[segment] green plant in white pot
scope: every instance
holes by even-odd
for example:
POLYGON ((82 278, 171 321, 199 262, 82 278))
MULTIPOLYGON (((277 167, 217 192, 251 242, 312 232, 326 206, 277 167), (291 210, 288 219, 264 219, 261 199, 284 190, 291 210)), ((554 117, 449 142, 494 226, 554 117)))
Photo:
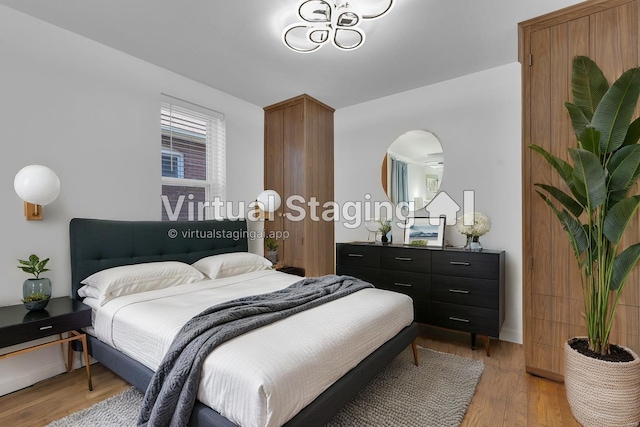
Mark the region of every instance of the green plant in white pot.
POLYGON ((538 193, 558 217, 566 233, 581 272, 581 281, 584 300, 584 316, 589 337, 569 339, 565 345, 565 382, 568 398, 574 417, 584 426, 637 426, 640 421, 640 359, 631 349, 611 344, 609 338, 620 296, 630 273, 640 258, 640 243, 635 242, 623 248, 622 240, 640 205, 640 196, 629 193, 640 175, 640 119, 632 120, 640 92, 640 68, 633 68, 623 73, 611 86, 598 66, 587 56, 574 57, 572 75, 573 103, 565 102, 577 139, 577 146, 569 149, 570 164, 536 145, 530 146, 534 151, 542 155, 555 170, 567 187, 560 188, 545 184, 536 184, 538 193))
POLYGON ((18 259, 19 263, 18 268, 34 276, 33 278, 26 279, 23 285, 23 302, 26 308, 30 310, 41 310, 45 308, 48 303, 51 296, 51 281, 47 278, 41 278, 40 274, 49 270, 46 266, 50 258, 40 260, 36 254, 31 254, 28 260, 22 260, 18 259))

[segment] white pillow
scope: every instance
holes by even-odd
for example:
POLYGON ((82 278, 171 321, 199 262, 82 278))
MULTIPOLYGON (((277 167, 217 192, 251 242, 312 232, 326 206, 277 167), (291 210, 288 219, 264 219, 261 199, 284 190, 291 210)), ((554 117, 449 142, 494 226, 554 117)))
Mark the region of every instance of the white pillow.
POLYGON ((263 257, 252 253, 244 252, 233 252, 224 254, 214 255, 200 259, 191 265, 212 279, 228 277, 254 271, 269 269, 273 265, 270 261, 263 257))
POLYGON ((191 283, 201 280, 205 277, 200 271, 185 263, 174 261, 164 261, 120 266, 107 269, 97 272, 80 282, 86 286, 81 288, 78 292, 80 296, 86 296, 99 299, 101 306, 108 301, 119 296, 126 295, 191 283))

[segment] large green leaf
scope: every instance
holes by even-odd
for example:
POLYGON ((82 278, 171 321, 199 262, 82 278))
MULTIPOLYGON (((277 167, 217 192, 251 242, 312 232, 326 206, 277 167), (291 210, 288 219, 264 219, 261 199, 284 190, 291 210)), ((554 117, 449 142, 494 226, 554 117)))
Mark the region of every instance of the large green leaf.
POLYGON ((595 110, 591 123, 593 127, 601 130, 601 152, 608 153, 618 149, 623 143, 627 135, 627 131, 634 113, 640 93, 640 68, 635 68, 625 71, 608 90, 595 110))
POLYGON ((543 156, 547 161, 558 173, 563 180, 567 185, 578 202, 579 203, 584 206, 586 205, 586 195, 583 191, 579 191, 576 187, 573 175, 574 169, 569 163, 557 157, 538 145, 533 144, 528 147, 543 156))
POLYGON ((623 145, 626 146, 634 144, 637 144, 640 139, 640 116, 631 123, 627 131, 623 145))
POLYGON ((590 119, 588 119, 580 108, 574 104, 569 102, 565 102, 565 106, 568 112, 571 119, 573 128, 577 138, 579 138, 590 124, 590 119))
POLYGON ((623 147, 616 151, 611 158, 607 166, 609 173, 608 177, 609 181, 609 191, 627 190, 634 184, 636 171, 640 165, 640 145, 635 144, 623 147))
POLYGON ((582 112, 587 120, 591 120, 600 102, 609 88, 609 84, 606 78, 596 63, 586 56, 576 56, 573 61, 572 68, 572 88, 573 102, 582 112))
POLYGON ((579 217, 583 211, 583 207, 573 198, 561 190, 556 187, 550 185, 542 184, 535 184, 535 186, 543 189, 559 202, 572 214, 576 217, 579 217))
POLYGON ((611 243, 618 244, 632 218, 640 205, 640 195, 636 195, 625 199, 613 205, 607 214, 604 220, 603 232, 607 238, 611 243))
POLYGON ((612 277, 609 288, 612 291, 617 291, 623 286, 629 274, 640 258, 640 242, 627 248, 617 256, 614 262, 614 268, 612 277))
POLYGON ((588 246, 588 237, 582 224, 578 220, 565 210, 560 211, 546 195, 536 190, 539 195, 547 204, 557 216, 561 223, 563 228, 567 233, 570 244, 573 248, 575 257, 579 260, 581 253, 585 251, 588 246))
POLYGON ((588 200, 587 205, 589 209, 595 209, 604 203, 606 199, 606 195, 605 173, 600 161, 599 157, 584 149, 570 148, 569 152, 574 161, 574 171, 573 176, 576 182, 576 189, 583 191, 588 200), (583 185, 579 187, 577 184, 579 183, 583 185))
POLYGON ((596 129, 591 127, 587 127, 579 137, 580 144, 582 148, 596 155, 596 156, 600 156, 600 141, 601 133, 596 129))

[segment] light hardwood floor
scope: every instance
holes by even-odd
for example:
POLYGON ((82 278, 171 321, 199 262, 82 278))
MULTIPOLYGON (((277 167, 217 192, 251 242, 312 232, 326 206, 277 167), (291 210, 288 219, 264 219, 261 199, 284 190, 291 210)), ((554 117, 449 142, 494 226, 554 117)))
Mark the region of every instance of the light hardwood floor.
MULTIPOLYGON (((470 335, 422 326, 418 346, 484 361, 485 367, 475 395, 463 421, 462 427, 480 426, 495 427, 502 426, 514 427, 525 426, 529 427, 580 426, 571 415, 565 395, 563 384, 528 375, 524 371, 524 355, 522 346, 508 342, 491 340, 491 357, 485 355, 483 343, 479 338, 477 351, 470 350, 470 335)), ((86 385, 86 372, 81 369, 46 380, 28 388, 0 397, 0 426, 16 427, 21 426, 38 427, 68 415, 127 389, 129 385, 99 364, 93 364, 92 369, 94 392, 88 392, 86 385)))

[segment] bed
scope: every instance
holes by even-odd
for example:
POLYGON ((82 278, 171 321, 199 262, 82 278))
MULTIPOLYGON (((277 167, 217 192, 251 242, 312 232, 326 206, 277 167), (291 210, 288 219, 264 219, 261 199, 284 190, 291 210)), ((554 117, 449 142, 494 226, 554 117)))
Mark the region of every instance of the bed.
MULTIPOLYGON (((84 279, 98 272, 120 266, 169 261, 177 261, 189 264, 214 255, 246 253, 248 234, 245 221, 165 222, 143 221, 120 221, 76 218, 70 222, 70 239, 72 274, 72 294, 74 298, 82 299, 78 292, 84 279)), ((372 345, 351 368, 340 367, 347 370, 332 384, 318 386, 322 391, 315 397, 295 411, 295 415, 285 415, 287 426, 322 426, 380 371, 417 337, 418 329, 412 318, 411 301, 408 305, 411 319, 407 320, 405 301, 393 300, 403 312, 391 312, 383 323, 397 323, 392 331, 381 324, 357 326, 362 328, 362 335, 350 338, 357 342, 356 353, 372 345), (379 328, 380 333, 369 337, 366 332, 373 327, 379 328), (385 341, 376 344, 376 339, 385 341)), ((153 375, 158 349, 148 357, 126 349, 116 350, 107 339, 100 340, 93 329, 88 339, 90 355, 140 390, 145 390, 153 375)), ((200 300, 200 292, 210 292, 207 286, 211 286, 216 296, 221 290, 236 292, 236 288, 257 289, 269 289, 295 282, 300 278, 270 270, 262 270, 214 281, 203 281, 202 289, 193 290, 194 300, 200 300)), ((200 397, 200 391, 189 424, 195 426, 235 426, 240 415, 230 415, 226 406, 218 412, 199 400, 215 399, 208 396, 200 397)), ((301 321, 289 320, 308 312, 304 312, 253 332, 261 332, 253 336, 242 336, 223 345, 219 353, 228 358, 233 346, 269 342, 269 335, 260 337, 262 329, 268 332, 288 322, 288 327, 300 329, 301 321)), ((152 302, 140 301, 140 295, 128 295, 104 303, 105 312, 123 313, 152 302)), ((379 293, 395 294, 375 289, 366 289, 335 301, 343 304, 360 304, 358 293, 368 293, 366 305, 380 304, 379 293)), ((173 289, 162 289, 144 294, 158 293, 149 299, 156 301, 177 300, 185 296, 176 296, 173 289)), ((317 360, 313 369, 305 369, 305 375, 310 375, 314 383, 315 367, 333 366, 330 360, 317 360)), ((291 356, 295 361, 297 349, 292 347, 280 355, 274 354, 272 358, 291 356)), ((268 425, 281 425, 277 413, 266 417, 268 425)), ((324 306, 331 317, 331 302, 307 311, 312 312, 324 306)), ((314 336, 311 320, 310 329, 303 336, 307 339, 314 336)), ((96 319, 106 319, 99 308, 96 319)), ((183 289, 192 289, 199 284, 185 285, 183 289)), ((277 400, 274 396, 272 410, 277 407, 277 400)), ((212 381, 207 379, 203 370, 203 383, 212 381)), ((251 366, 263 364, 254 359, 251 366)), ((349 317, 345 315, 344 323, 349 323, 349 317)), ((314 357, 303 352, 304 358, 314 357)), ((384 312, 383 305, 375 309, 384 312)), ((119 329, 134 328, 134 324, 119 329)), ((147 313, 155 310, 147 307, 147 313)), ((391 298, 406 298, 399 295, 391 298)))

